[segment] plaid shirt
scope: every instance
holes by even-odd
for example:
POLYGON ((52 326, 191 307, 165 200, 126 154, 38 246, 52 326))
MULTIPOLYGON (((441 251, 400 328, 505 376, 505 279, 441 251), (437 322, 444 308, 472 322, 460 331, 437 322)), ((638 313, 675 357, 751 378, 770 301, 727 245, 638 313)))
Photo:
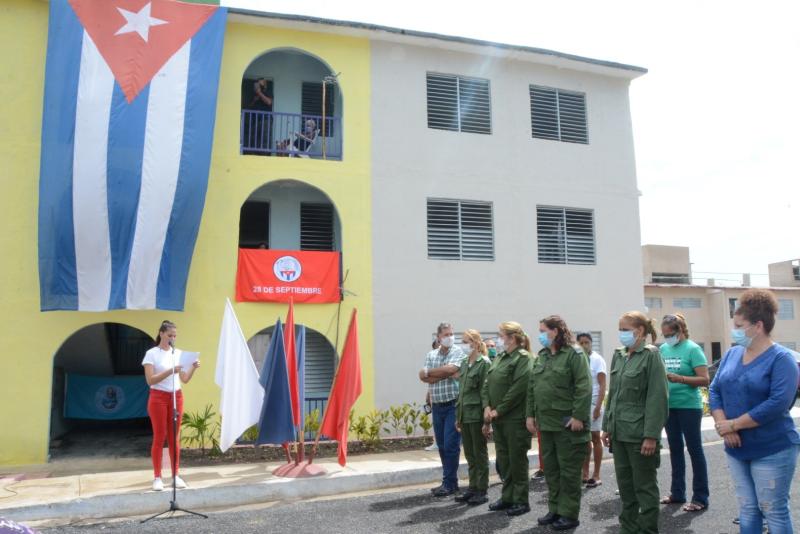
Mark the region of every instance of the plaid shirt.
MULTIPOLYGON (((433 350, 427 354, 424 367, 428 369, 432 369, 442 367, 446 365, 452 365, 459 368, 465 355, 461 348, 455 345, 445 354, 441 354, 439 349, 433 350)), ((452 401, 457 399, 459 394, 459 384, 456 378, 451 377, 428 385, 432 403, 440 403, 452 401)))

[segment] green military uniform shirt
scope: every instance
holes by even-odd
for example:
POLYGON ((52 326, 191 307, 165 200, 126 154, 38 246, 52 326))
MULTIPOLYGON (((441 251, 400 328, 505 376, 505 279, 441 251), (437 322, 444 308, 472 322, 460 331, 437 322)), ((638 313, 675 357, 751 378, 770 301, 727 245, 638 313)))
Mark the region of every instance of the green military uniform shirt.
POLYGON ((519 347, 510 353, 504 351, 495 358, 488 372, 483 386, 484 390, 483 394, 491 408, 497 411, 498 419, 505 420, 517 419, 524 420, 525 416, 525 404, 530 365, 530 353, 519 347))
POLYGON ((481 423, 483 419, 483 412, 488 403, 483 387, 491 362, 486 356, 479 356, 471 366, 469 362, 469 357, 464 358, 459 371, 459 396, 457 404, 457 423, 481 423))
POLYGON ((538 428, 542 431, 562 431, 570 417, 583 422, 587 437, 590 426, 590 417, 592 390, 591 377, 587 359, 583 352, 569 346, 564 346, 553 355, 548 348, 541 350, 532 364, 528 388, 526 413, 527 417, 535 417, 538 428))
POLYGON ((614 441, 639 443, 646 438, 652 438, 659 442, 668 417, 668 394, 666 374, 663 362, 657 347, 647 344, 634 351, 629 358, 627 348, 618 348, 613 355, 610 371, 610 383, 607 407, 603 423, 603 430, 609 433, 614 441))

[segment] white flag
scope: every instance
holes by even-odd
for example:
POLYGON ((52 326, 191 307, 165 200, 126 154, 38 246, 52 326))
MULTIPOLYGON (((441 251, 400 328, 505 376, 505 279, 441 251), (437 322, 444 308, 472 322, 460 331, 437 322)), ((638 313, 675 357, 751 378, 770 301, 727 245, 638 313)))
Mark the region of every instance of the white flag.
POLYGON ((259 376, 248 346, 230 301, 227 299, 221 330, 217 359, 215 382, 222 389, 221 393, 220 410, 222 418, 222 424, 220 440, 220 448, 224 452, 241 436, 244 431, 258 422, 264 397, 264 388, 259 382, 259 376))

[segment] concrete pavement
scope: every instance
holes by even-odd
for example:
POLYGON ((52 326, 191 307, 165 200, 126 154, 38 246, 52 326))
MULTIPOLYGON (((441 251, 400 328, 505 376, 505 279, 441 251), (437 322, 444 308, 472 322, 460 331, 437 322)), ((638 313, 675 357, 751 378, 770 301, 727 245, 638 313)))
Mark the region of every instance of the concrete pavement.
MULTIPOLYGON (((214 509, 264 503, 272 501, 286 501, 422 484, 437 484, 442 477, 438 453, 420 450, 394 453, 355 456, 348 458, 348 465, 342 469, 332 458, 317 463, 328 471, 325 476, 302 479, 275 478, 270 472, 281 463, 240 464, 186 468, 180 471, 190 488, 179 492, 178 501, 183 507, 195 510, 214 509)), ((157 513, 168 507, 172 492, 151 492, 152 473, 150 469, 135 469, 114 472, 79 474, 40 478, 21 472, 0 475, 0 516, 23 522, 48 520, 60 525, 77 519, 127 517, 157 513)), ((703 439, 707 442, 718 440, 711 418, 704 418, 702 425, 703 439)), ((528 458, 532 467, 537 463, 536 439, 528 458)), ((459 475, 466 478, 466 463, 462 457, 459 475)), ((800 423, 800 407, 791 411, 796 423, 800 423)))

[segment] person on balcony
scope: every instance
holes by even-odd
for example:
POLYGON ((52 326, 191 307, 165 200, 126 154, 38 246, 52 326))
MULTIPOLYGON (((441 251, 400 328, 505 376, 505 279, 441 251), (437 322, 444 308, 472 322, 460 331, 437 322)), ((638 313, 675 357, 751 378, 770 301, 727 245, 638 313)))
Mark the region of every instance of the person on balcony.
POLYGON ((268 94, 268 83, 266 78, 259 78, 253 85, 253 95, 246 108, 259 113, 251 113, 245 121, 244 128, 245 134, 244 148, 254 149, 258 153, 270 148, 271 140, 271 130, 267 113, 272 112, 273 106, 273 99, 268 94))
POLYGON ((279 149, 283 151, 295 151, 303 153, 307 152, 308 148, 313 144, 316 139, 318 132, 316 122, 312 119, 307 119, 304 124, 303 132, 294 132, 294 139, 288 139, 284 140, 279 143, 279 149))

